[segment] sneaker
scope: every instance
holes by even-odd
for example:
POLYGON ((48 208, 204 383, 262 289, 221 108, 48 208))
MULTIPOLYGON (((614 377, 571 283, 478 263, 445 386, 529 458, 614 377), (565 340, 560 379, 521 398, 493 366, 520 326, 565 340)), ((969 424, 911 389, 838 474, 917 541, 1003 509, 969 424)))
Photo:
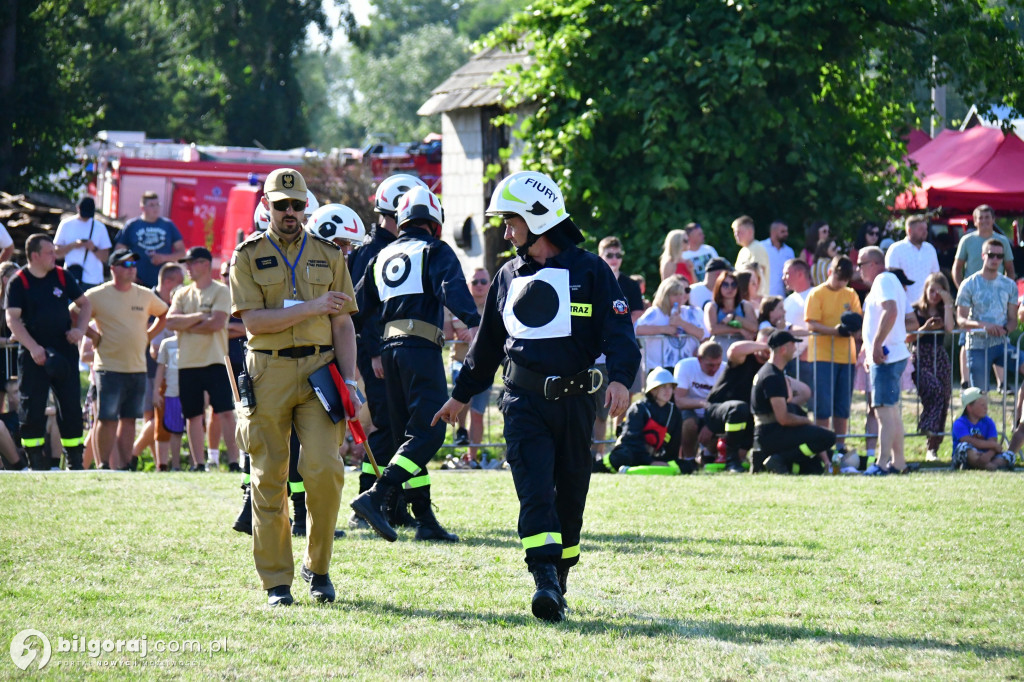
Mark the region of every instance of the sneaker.
POLYGON ((1015 465, 1016 459, 1016 455, 1011 451, 1005 451, 996 456, 1004 459, 1008 462, 1010 470, 1013 470, 1015 465))
POLYGON ((468 446, 470 442, 467 430, 461 427, 457 429, 456 436, 454 440, 454 445, 459 446, 468 446))
POLYGON ((937 451, 933 450, 927 450, 925 460, 927 462, 937 462, 938 458, 937 451))
POLYGON ((207 470, 206 464, 194 464, 189 467, 189 472, 206 472, 207 470))
POLYGON ((888 475, 890 471, 881 467, 876 464, 872 464, 864 473, 864 475, 869 476, 883 476, 888 475))
POLYGON ((231 462, 228 466, 229 473, 241 473, 242 469, 240 465, 236 462, 231 462))

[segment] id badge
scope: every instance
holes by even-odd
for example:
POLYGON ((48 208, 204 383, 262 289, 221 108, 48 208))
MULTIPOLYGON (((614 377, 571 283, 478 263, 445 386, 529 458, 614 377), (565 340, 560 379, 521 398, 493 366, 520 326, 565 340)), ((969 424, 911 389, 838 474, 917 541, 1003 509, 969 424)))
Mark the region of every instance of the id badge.
POLYGON ((293 306, 303 303, 303 301, 295 299, 284 299, 283 304, 283 308, 287 309, 293 306))

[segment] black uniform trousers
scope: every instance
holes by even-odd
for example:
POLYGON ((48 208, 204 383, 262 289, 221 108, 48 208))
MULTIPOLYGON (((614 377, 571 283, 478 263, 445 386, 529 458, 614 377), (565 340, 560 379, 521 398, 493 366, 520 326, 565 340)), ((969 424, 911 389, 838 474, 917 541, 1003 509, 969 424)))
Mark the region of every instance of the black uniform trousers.
POLYGON ((596 402, 593 395, 575 395, 549 401, 539 394, 507 387, 498 404, 503 414, 507 456, 520 504, 518 532, 524 547, 528 566, 555 562, 561 569, 573 566, 579 561, 581 528, 593 463, 590 450, 592 429, 596 414, 596 402))
POLYGON ((442 421, 431 427, 431 420, 449 398, 440 346, 431 347, 390 345, 384 348, 381 356, 385 377, 388 411, 390 419, 394 456, 382 475, 382 480, 388 484, 405 487, 406 499, 412 502, 429 494, 430 479, 426 469, 427 464, 439 450, 444 441, 446 426, 442 421))
POLYGON ((64 358, 67 367, 66 376, 51 378, 44 367, 36 364, 27 350, 22 347, 18 357, 21 402, 19 412, 21 427, 21 443, 26 449, 35 468, 44 468, 42 453, 46 431, 46 408, 49 394, 52 387, 57 407, 57 417, 62 446, 68 451, 69 468, 82 468, 83 432, 83 416, 81 404, 81 388, 78 367, 79 359, 77 349, 69 344, 56 346, 53 350, 64 358))
POLYGON ((757 428, 757 438, 762 454, 765 458, 765 468, 774 473, 785 474, 792 473, 793 467, 797 466, 800 474, 818 474, 824 472, 823 463, 818 453, 830 450, 836 443, 836 433, 815 425, 806 425, 786 427, 776 424, 770 424, 757 428))
POLYGON ((726 445, 727 457, 738 457, 740 450, 749 450, 753 443, 753 420, 749 403, 735 400, 715 403, 708 406, 705 411, 705 424, 709 430, 717 436, 724 434, 726 445))
MULTIPOLYGON (((377 378, 373 372, 371 358, 361 350, 357 355, 357 366, 364 383, 366 401, 375 430, 367 436, 367 442, 379 466, 383 467, 390 463, 396 449, 391 427, 386 384, 384 380, 377 378)), ((370 489, 377 479, 368 455, 364 454, 359 481, 359 493, 370 489)))

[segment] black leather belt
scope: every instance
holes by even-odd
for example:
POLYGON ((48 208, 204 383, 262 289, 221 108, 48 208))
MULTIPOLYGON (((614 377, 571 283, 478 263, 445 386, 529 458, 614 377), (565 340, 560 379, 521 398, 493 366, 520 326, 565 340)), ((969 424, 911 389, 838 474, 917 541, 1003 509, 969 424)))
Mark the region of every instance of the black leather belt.
POLYGON ((304 346, 300 347, 293 347, 277 350, 253 349, 255 352, 275 356, 291 358, 293 359, 306 357, 326 352, 333 349, 329 346, 304 346))
POLYGON ((512 386, 528 391, 539 393, 549 400, 556 400, 565 396, 574 395, 593 394, 600 388, 603 382, 603 375, 596 369, 592 368, 571 376, 544 375, 509 362, 503 379, 512 386))

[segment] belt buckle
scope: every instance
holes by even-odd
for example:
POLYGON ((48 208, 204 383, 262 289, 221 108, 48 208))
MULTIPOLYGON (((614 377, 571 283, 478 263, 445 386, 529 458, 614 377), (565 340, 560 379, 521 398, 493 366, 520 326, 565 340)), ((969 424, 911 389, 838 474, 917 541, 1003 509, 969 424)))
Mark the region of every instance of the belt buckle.
POLYGON ((594 368, 589 369, 591 383, 591 387, 587 394, 595 394, 601 387, 604 380, 603 376, 600 371, 594 368))
POLYGON ((557 393, 557 387, 554 386, 553 382, 561 378, 557 376, 547 376, 544 381, 543 390, 544 397, 549 400, 556 400, 560 397, 557 393))

